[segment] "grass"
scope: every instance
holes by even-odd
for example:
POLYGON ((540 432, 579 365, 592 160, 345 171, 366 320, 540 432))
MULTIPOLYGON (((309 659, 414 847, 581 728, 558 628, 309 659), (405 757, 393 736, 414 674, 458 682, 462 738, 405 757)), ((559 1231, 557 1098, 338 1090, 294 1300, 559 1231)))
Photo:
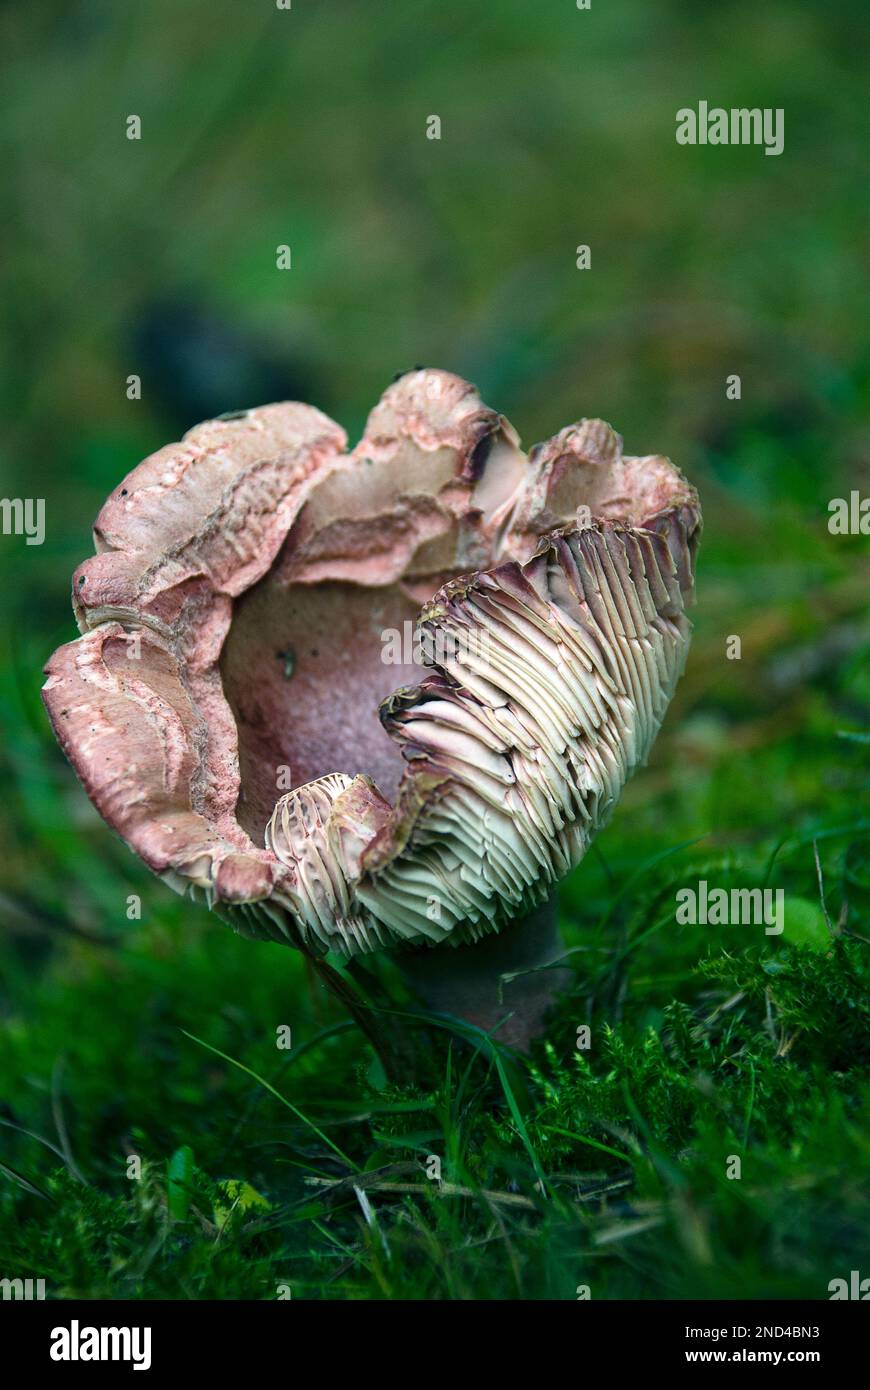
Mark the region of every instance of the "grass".
POLYGON ((271 1298, 285 1285, 300 1298, 573 1298, 586 1285, 594 1297, 824 1297, 830 1279, 860 1265, 870 1206, 861 1176, 868 1159, 867 947, 842 874, 861 825, 814 826, 833 936, 814 890, 816 865, 806 842, 780 851, 776 880, 787 891, 785 933, 759 941, 757 928, 673 927, 675 887, 698 880, 760 882, 773 846, 709 857, 690 846, 658 856, 615 897, 609 879, 628 868, 617 860, 589 860, 565 894, 583 885, 585 927, 566 908, 565 929, 578 976, 529 1060, 515 1057, 468 1030, 412 1016, 406 1025, 416 1041, 413 1078, 389 1085, 367 1042, 310 983, 300 959, 279 947, 247 943, 157 890, 154 916, 105 945, 68 938, 47 948, 41 927, 5 943, 18 1007, 0 1042, 0 1073, 15 1080, 4 1107, 0 1265, 46 1279, 52 1294, 68 1297, 271 1298), (577 1048, 577 1028, 591 1024, 591 1048, 577 1048), (275 1046, 282 1024, 293 1030, 290 1050, 275 1046))
POLYGON ((0 539, 0 1277, 44 1277, 52 1297, 457 1299, 557 1298, 826 1297, 829 1282, 865 1265, 870 1215, 867 955, 870 944, 867 539, 828 533, 828 500, 864 489, 870 353, 855 227, 866 221, 866 36, 851 30, 858 6, 770 4, 552 6, 531 24, 527 0, 509 0, 472 20, 452 5, 308 7, 250 17, 232 0, 126 8, 84 0, 57 17, 4 10, 0 31, 8 63, 5 146, 12 251, 1 272, 12 351, 1 360, 4 494, 46 496, 46 544, 0 539), (582 413, 611 417, 631 451, 668 451, 700 488, 705 514, 693 652, 649 765, 627 787, 612 824, 561 891, 561 921, 573 982, 528 1059, 447 1020, 420 1017, 381 962, 410 1044, 407 1074, 388 1082, 367 1040, 290 950, 243 940, 150 877, 93 813, 50 736, 39 698, 40 668, 53 647, 73 636, 67 589, 101 500, 137 460, 206 415, 280 396, 309 398, 355 432, 392 374, 419 361, 465 372, 532 443, 582 413), (682 149, 673 142, 674 110, 697 100, 786 107, 786 151, 682 149), (766 886, 785 894, 785 931, 677 924, 675 894, 703 879, 722 888, 766 886), (275 246, 292 242, 294 271, 275 271, 275 246), (122 136, 129 111, 143 115, 141 145, 122 136), (425 116, 443 115, 443 142, 425 141, 425 116), (593 245, 592 271, 574 269, 577 243, 593 245), (125 396, 128 373, 142 373, 142 400, 125 396), (725 378, 741 373, 742 400, 726 399, 725 378))

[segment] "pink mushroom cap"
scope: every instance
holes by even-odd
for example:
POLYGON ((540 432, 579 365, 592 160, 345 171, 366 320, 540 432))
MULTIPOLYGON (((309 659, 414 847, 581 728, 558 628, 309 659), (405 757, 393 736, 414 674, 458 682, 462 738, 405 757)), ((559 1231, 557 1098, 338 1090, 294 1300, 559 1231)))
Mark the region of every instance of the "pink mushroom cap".
POLYGON ((343 430, 313 406, 273 404, 205 422, 134 469, 106 501, 93 528, 96 552, 73 575, 73 604, 81 635, 50 657, 43 695, 56 735, 96 808, 146 865, 176 889, 201 897, 244 933, 347 956, 389 946, 471 942, 536 908, 579 861, 612 812, 626 778, 647 756, 686 660, 700 515, 698 496, 668 459, 623 456, 621 438, 600 420, 581 420, 525 455, 509 422, 481 402, 473 386, 446 372, 416 369, 389 386, 350 453, 343 430))

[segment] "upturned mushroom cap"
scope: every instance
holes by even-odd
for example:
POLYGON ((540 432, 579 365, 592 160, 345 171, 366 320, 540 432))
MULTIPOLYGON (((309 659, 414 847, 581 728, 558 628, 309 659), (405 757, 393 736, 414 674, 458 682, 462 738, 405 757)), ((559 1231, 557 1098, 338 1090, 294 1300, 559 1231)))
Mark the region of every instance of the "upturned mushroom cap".
POLYGON ((393 945, 472 941, 533 909, 578 862, 613 810, 624 782, 648 753, 685 662, 700 516, 697 495, 670 461, 659 456, 625 457, 620 437, 600 420, 581 420, 524 456, 512 427, 455 375, 421 369, 403 376, 386 391, 352 453, 341 428, 312 407, 287 402, 205 422, 140 464, 108 498, 94 526, 95 553, 73 575, 73 605, 82 635, 51 657, 43 696, 57 736, 96 807, 145 863, 175 888, 201 896, 245 933, 348 955, 393 945))

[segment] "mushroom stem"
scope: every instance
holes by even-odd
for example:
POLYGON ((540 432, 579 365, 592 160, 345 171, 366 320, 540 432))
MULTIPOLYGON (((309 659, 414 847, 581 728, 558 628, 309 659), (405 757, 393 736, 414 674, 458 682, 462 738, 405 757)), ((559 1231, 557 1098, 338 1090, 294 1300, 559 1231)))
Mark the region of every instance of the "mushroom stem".
POLYGON ((471 945, 423 947, 399 953, 394 957, 408 985, 431 1010, 455 1015, 494 1035, 498 1041, 527 1052, 532 1040, 543 1032, 545 1016, 559 990, 567 987, 571 972, 564 968, 546 968, 561 955, 562 946, 557 925, 555 901, 550 900, 525 917, 471 945))

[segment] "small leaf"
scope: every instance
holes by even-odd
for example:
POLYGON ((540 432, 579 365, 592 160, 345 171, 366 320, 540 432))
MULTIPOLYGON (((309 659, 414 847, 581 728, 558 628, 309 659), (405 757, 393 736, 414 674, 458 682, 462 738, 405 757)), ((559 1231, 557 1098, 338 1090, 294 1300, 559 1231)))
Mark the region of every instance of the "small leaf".
POLYGON ((216 1226, 220 1232, 235 1214, 245 1214, 256 1208, 271 1209, 271 1203, 250 1184, 242 1180, 230 1179, 220 1184, 221 1200, 215 1203, 213 1211, 213 1218, 216 1226))
POLYGON ((185 1145, 177 1149, 170 1159, 168 1167, 167 1201, 170 1217, 174 1220, 185 1220, 189 1209, 193 1176, 194 1156, 191 1146, 185 1145))
POLYGON ((788 895, 784 898, 784 929, 780 939, 787 944, 805 946, 820 950, 827 950, 831 944, 831 937, 820 905, 802 898, 788 895))

